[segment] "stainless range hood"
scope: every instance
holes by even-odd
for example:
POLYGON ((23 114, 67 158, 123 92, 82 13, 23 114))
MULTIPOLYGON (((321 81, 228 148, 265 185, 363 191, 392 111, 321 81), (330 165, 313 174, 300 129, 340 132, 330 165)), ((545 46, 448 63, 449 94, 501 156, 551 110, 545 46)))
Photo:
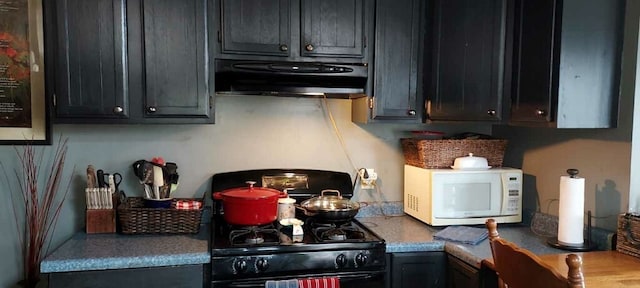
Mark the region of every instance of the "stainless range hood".
POLYGON ((354 64, 307 62, 276 62, 216 59, 215 76, 216 93, 279 96, 309 97, 320 96, 325 96, 329 98, 353 98, 362 97, 366 92, 368 68, 366 64, 354 64))

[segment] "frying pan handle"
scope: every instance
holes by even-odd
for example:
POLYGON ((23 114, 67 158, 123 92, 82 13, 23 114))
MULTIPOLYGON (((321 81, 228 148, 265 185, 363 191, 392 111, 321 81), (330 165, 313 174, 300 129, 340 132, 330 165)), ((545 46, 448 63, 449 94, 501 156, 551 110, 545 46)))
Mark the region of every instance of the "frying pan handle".
POLYGON ((330 189, 326 189, 321 191, 321 196, 319 197, 323 197, 326 192, 335 193, 336 193, 339 198, 342 198, 341 194, 339 190, 330 189))

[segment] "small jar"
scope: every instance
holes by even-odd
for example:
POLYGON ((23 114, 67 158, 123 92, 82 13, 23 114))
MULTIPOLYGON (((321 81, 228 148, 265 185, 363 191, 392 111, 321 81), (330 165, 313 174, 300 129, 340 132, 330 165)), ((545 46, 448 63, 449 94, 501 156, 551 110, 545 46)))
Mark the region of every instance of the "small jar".
POLYGON ((296 200, 292 198, 286 197, 288 198, 282 198, 278 199, 278 209, 277 219, 278 221, 283 219, 294 218, 295 218, 295 204, 296 200))

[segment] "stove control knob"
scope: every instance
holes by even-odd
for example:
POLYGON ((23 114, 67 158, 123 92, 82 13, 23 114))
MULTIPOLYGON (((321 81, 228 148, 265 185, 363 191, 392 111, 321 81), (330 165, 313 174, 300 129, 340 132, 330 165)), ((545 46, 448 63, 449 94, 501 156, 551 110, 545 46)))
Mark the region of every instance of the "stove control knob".
POLYGON ((365 254, 361 253, 358 253, 355 258, 355 262, 357 265, 358 266, 364 266, 366 263, 368 259, 368 258, 365 254))
POLYGON ((337 256, 335 261, 338 268, 340 268, 344 267, 347 263, 347 259, 345 255, 343 254, 341 254, 337 256))
POLYGON ((233 266, 237 274, 238 273, 242 273, 246 272, 247 268, 247 263, 245 259, 239 259, 234 262, 233 266))
POLYGON ((267 259, 261 258, 256 261, 256 266, 257 270, 263 272, 267 270, 269 266, 267 259))

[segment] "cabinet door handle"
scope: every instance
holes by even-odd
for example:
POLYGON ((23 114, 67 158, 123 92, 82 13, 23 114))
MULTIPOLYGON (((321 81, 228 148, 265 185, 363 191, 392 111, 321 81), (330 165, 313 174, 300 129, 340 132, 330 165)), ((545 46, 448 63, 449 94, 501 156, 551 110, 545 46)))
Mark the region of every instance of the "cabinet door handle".
POLYGON ((496 114, 496 110, 492 109, 488 109, 490 110, 487 110, 487 114, 490 116, 495 116, 496 114))
POLYGON ((123 112, 125 110, 120 106, 116 106, 113 108, 113 112, 117 114, 119 114, 123 112))
POLYGON ((542 109, 537 109, 536 111, 536 115, 540 116, 544 116, 546 115, 546 111, 542 109))
POLYGON ((279 49, 284 52, 288 51, 288 46, 284 44, 283 44, 281 45, 280 45, 279 49))
POLYGON ((151 106, 147 108, 147 111, 150 113, 155 113, 157 111, 156 107, 151 106))
POLYGON ((416 110, 410 109, 412 110, 408 110, 407 114, 411 116, 415 116, 416 114, 416 110))
POLYGON ((308 51, 312 51, 314 50, 314 46, 311 44, 307 44, 305 47, 306 50, 308 51))

